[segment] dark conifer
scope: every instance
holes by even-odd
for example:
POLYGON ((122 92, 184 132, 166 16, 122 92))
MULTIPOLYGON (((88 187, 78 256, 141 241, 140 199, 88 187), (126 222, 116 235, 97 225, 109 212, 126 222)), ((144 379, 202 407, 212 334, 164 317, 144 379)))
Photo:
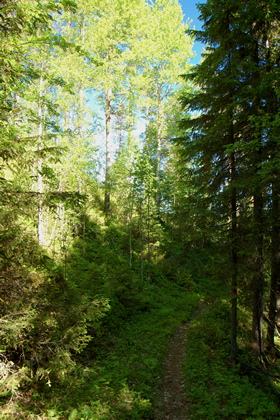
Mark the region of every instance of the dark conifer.
MULTIPOLYGON (((272 74, 276 74, 279 64, 275 50, 275 34, 278 17, 274 1, 262 1, 257 4, 253 1, 239 3, 231 0, 210 0, 205 4, 200 4, 201 19, 204 23, 201 31, 191 31, 197 39, 207 44, 202 61, 187 78, 193 80, 198 90, 183 100, 185 109, 193 112, 193 118, 184 120, 181 125, 192 134, 189 140, 183 140, 193 164, 193 172, 196 178, 200 180, 200 189, 204 191, 204 200, 208 201, 210 207, 220 215, 220 227, 227 226, 227 230, 230 235, 231 250, 228 254, 232 269, 232 357, 236 358, 237 310, 237 275, 241 257, 241 236, 250 247, 242 251, 251 265, 252 303, 252 338, 261 355, 262 349, 262 329, 264 282, 264 236, 265 206, 270 200, 270 184, 267 180, 264 170, 272 159, 275 166, 275 137, 271 138, 271 126, 276 124, 277 106, 271 109, 267 118, 267 110, 273 96, 277 96, 272 74), (247 226, 242 225, 240 214, 241 204, 246 213, 247 226)), ((277 249, 277 230, 272 227, 274 245, 277 249)), ((275 297, 269 318, 275 314, 275 297)), ((275 252, 272 261, 276 264, 275 252)), ((278 201, 274 198, 274 209, 278 201)))

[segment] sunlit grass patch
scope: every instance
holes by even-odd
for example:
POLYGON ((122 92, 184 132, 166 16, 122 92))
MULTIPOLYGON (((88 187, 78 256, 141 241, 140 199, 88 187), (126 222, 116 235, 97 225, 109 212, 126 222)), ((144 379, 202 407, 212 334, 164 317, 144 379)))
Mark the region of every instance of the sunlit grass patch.
POLYGON ((106 325, 107 338, 100 342, 97 353, 94 345, 98 338, 89 343, 85 353, 79 355, 75 369, 66 377, 62 378, 55 384, 34 396, 30 411, 48 418, 50 411, 57 414, 53 417, 57 420, 117 420, 139 420, 153 418, 154 393, 159 380, 166 354, 166 350, 171 337, 179 326, 190 318, 198 303, 198 297, 185 292, 183 288, 168 282, 160 285, 150 284, 143 287, 139 306, 135 311, 122 316, 121 311, 113 322, 106 325), (92 346, 92 354, 89 347, 92 346))

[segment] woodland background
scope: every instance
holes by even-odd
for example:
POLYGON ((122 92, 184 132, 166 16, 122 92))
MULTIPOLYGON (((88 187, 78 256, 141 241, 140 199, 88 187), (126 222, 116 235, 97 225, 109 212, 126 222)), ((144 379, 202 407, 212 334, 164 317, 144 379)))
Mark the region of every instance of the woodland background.
POLYGON ((210 306, 189 328, 185 370, 190 419, 277 419, 279 411, 279 278, 280 272, 279 167, 279 95, 279 7, 276 0, 245 1, 211 0, 198 6, 203 24, 201 31, 192 30, 184 23, 181 8, 176 0, 76 0, 0 0, 0 204, 0 326, 0 411, 2 419, 152 419, 167 344, 177 327, 190 318, 197 305, 210 306), (194 37, 206 45, 200 65, 189 65, 194 37))

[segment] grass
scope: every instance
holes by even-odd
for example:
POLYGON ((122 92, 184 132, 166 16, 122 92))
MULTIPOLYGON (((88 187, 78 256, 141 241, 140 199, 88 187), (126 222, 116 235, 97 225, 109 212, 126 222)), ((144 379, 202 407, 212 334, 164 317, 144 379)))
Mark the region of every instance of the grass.
POLYGON ((160 285, 152 284, 145 284, 141 292, 142 310, 120 313, 118 318, 108 318, 106 329, 101 336, 90 343, 84 354, 80 355, 75 367, 71 373, 46 389, 34 393, 28 405, 28 412, 24 418, 32 420, 44 419, 75 420, 109 420, 114 419, 131 420, 152 419, 154 391, 159 381, 167 346, 173 333, 181 324, 189 319, 198 303, 198 297, 191 293, 186 294, 182 288, 168 282, 164 282, 160 285))
MULTIPOLYGON (((128 306, 112 301, 112 312, 108 314, 102 326, 82 354, 73 355, 75 363, 67 374, 58 376, 57 380, 44 387, 39 383, 15 402, 10 401, 6 411, 1 411, 1 419, 26 420, 141 420, 154 419, 153 410, 155 391, 159 383, 168 345, 172 336, 177 328, 190 319, 199 302, 199 296, 162 278, 156 282, 146 282, 136 291, 128 306)), ((187 418, 194 420, 242 419, 251 420, 280 420, 277 398, 273 395, 270 385, 256 374, 245 375, 239 366, 232 365, 229 357, 230 351, 230 302, 222 297, 216 299, 208 308, 191 323, 187 331, 187 350, 184 368, 186 380, 186 391, 189 401, 187 418)), ((249 318, 243 317, 242 331, 247 334, 249 318)))
POLYGON ((192 322, 187 332, 188 338, 187 356, 184 367, 187 386, 186 391, 191 402, 188 408, 188 418, 195 420, 205 419, 209 420, 230 419, 259 420, 280 419, 278 401, 266 380, 255 375, 246 376, 239 367, 232 364, 229 357, 230 351, 230 323, 229 302, 220 300, 216 302, 205 312, 192 322))

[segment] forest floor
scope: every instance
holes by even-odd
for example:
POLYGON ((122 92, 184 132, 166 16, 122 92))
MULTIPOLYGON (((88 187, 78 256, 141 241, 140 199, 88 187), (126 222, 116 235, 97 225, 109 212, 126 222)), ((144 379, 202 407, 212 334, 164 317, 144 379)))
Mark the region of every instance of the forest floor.
POLYGON ((158 420, 187 420, 187 408, 189 401, 185 388, 185 383, 183 369, 183 365, 186 354, 186 349, 187 345, 186 332, 190 323, 198 316, 205 311, 206 307, 202 306, 193 314, 192 319, 178 328, 171 340, 168 348, 167 355, 159 388, 156 393, 156 407, 154 411, 154 418, 158 420))

